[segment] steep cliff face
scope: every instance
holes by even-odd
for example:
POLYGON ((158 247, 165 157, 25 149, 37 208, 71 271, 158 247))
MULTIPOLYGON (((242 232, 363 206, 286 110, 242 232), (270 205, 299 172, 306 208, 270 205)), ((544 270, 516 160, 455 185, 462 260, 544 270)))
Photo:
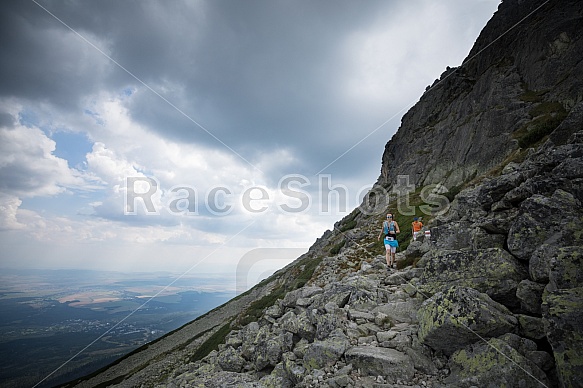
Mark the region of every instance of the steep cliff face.
POLYGON ((400 129, 386 146, 382 159, 380 184, 389 185, 394 184, 397 174, 409 174, 411 182, 417 185, 440 183, 449 188, 458 186, 498 165, 513 152, 531 146, 554 129, 571 109, 583 98, 583 66, 580 55, 582 49, 581 30, 582 6, 577 1, 504 1, 482 32, 462 66, 446 70, 426 92, 415 106, 403 117, 400 129))
POLYGON ((447 70, 403 118, 402 126, 385 148, 378 186, 391 193, 400 175, 409 175, 409 183, 421 187, 440 182, 450 193, 437 195, 448 202, 436 213, 430 211, 422 190, 413 190, 383 201, 370 197, 375 213, 358 208, 328 231, 302 257, 241 296, 98 373, 70 384, 78 386, 161 387, 322 387, 421 387, 577 387, 583 380, 583 8, 578 0, 535 1, 505 0, 481 34, 466 61, 460 68, 447 70), (398 269, 386 268, 383 244, 377 240, 383 215, 388 211, 394 212, 401 227, 398 269), (411 241, 410 222, 414 215, 423 215, 427 233, 418 241, 411 241))

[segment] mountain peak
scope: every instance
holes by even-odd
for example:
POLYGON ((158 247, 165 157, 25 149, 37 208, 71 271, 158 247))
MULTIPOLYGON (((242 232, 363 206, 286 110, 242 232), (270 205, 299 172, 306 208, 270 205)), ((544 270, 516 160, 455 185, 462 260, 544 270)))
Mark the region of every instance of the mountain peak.
POLYGON ((504 1, 481 33, 467 58, 460 67, 447 69, 427 90, 418 103, 404 115, 400 129, 386 146, 382 159, 381 174, 377 183, 385 185, 394 183, 398 174, 409 174, 412 184, 423 185, 439 183, 449 188, 454 188, 502 163, 509 155, 533 145, 551 132, 581 98, 582 78, 580 31, 578 24, 581 20, 579 5, 575 2, 537 1, 504 1))

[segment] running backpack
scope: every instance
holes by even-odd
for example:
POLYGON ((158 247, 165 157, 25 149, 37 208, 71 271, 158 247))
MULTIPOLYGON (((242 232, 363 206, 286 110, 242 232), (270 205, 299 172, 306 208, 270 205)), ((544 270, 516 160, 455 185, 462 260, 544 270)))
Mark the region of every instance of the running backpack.
POLYGON ((394 222, 392 221, 389 223, 388 221, 384 221, 383 226, 384 229, 383 230, 385 235, 387 235, 391 232, 394 232, 395 228, 394 227, 394 222))

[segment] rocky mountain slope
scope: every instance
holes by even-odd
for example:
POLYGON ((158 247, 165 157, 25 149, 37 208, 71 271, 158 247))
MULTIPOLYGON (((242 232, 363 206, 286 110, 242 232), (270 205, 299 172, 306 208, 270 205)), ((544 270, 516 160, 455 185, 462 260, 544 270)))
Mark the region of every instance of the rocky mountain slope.
POLYGON ((319 238, 306 254, 244 294, 97 373, 74 382, 67 386, 170 387, 395 387, 577 387, 583 385, 583 33, 583 8, 577 0, 505 0, 482 32, 462 67, 446 70, 403 118, 401 127, 384 149, 380 178, 362 205, 319 238), (398 269, 386 268, 383 245, 376 240, 386 211, 394 212, 401 227, 398 269), (414 216, 423 216, 428 236, 412 243, 409 224, 414 216))

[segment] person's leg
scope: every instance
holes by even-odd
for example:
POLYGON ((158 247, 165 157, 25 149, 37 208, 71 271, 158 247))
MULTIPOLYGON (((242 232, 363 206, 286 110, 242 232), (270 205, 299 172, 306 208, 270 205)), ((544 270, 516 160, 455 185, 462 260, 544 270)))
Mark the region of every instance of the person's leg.
POLYGON ((390 268, 391 265, 390 262, 391 254, 391 250, 389 246, 386 246, 386 260, 387 264, 390 268))
POLYGON ((396 247, 391 247, 391 266, 396 263, 396 247))

